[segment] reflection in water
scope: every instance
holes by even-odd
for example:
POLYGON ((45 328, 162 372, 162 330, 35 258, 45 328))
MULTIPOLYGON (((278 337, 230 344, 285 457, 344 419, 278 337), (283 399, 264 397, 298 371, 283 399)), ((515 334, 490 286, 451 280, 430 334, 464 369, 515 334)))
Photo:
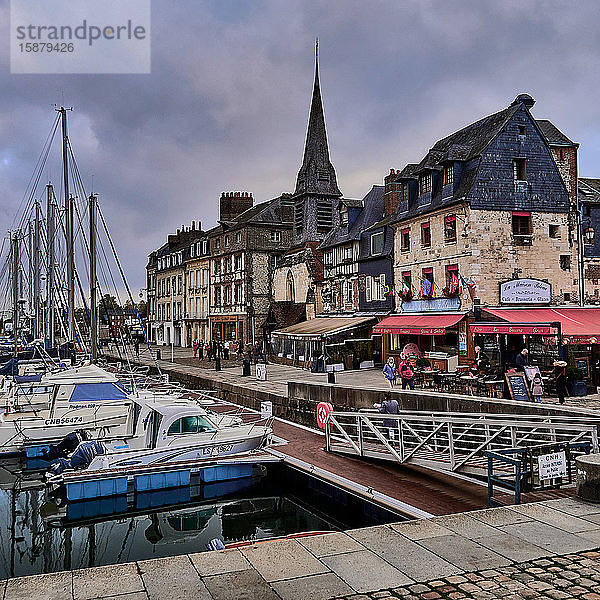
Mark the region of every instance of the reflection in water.
POLYGON ((245 540, 254 540, 303 531, 340 529, 396 520, 399 516, 364 502, 329 485, 279 465, 272 465, 264 476, 210 484, 75 502, 60 507, 45 498, 45 491, 39 478, 25 479, 0 467, 0 579, 12 577, 205 551, 207 542, 216 537, 227 543, 245 540))

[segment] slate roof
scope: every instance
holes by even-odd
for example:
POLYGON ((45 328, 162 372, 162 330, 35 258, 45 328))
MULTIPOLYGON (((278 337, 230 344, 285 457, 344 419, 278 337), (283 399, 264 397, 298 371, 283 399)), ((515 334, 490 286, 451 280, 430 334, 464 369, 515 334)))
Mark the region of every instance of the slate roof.
POLYGON ((544 119, 536 119, 536 123, 549 144, 555 145, 572 146, 576 146, 578 145, 571 140, 554 125, 551 121, 544 119))
POLYGON ((580 201, 585 202, 589 202, 600 203, 600 178, 578 178, 580 201))
POLYGON ((436 158, 438 163, 453 160, 459 160, 466 161, 479 156, 488 145, 498 134, 507 122, 520 107, 517 104, 479 120, 440 140, 435 144, 428 154, 436 158))
POLYGON ((257 204, 243 212, 234 219, 227 221, 222 221, 221 224, 207 231, 206 234, 210 237, 221 234, 225 231, 233 230, 246 225, 292 225, 291 217, 292 215, 290 206, 282 206, 282 198, 279 197, 257 204), (289 217, 288 219, 285 212, 289 212, 289 217))
POLYGON ((362 230, 368 229, 374 223, 381 220, 384 212, 384 186, 380 186, 374 185, 367 195, 361 201, 363 208, 356 220, 350 229, 343 227, 334 227, 325 238, 319 247, 321 249, 327 248, 360 238, 362 230))
POLYGON ((315 76, 303 161, 298 174, 294 196, 309 194, 336 196, 342 196, 337 184, 336 173, 330 159, 320 87, 317 55, 315 63, 315 76))

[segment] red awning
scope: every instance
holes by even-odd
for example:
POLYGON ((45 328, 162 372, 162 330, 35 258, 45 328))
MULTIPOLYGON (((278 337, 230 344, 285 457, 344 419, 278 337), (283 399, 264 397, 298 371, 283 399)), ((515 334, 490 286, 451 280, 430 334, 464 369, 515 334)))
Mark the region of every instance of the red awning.
POLYGON ((464 318, 464 314, 455 314, 409 315, 400 315, 388 317, 373 327, 373 334, 379 334, 430 335, 444 335, 447 328, 455 325, 464 318))
POLYGON ((493 323, 471 324, 470 329, 471 333, 486 334, 494 333, 509 334, 539 335, 554 336, 558 335, 558 328, 547 325, 530 323, 521 325, 508 323, 499 322, 493 323))
MULTIPOLYGON (((533 324, 537 323, 546 324, 557 322, 561 322, 561 332, 563 336, 579 338, 600 337, 600 308, 549 308, 510 309, 506 308, 492 309, 488 308, 482 309, 485 313, 492 315, 512 324, 523 323, 533 324)), ((478 326, 473 324, 470 329, 475 332, 473 328, 478 326)))

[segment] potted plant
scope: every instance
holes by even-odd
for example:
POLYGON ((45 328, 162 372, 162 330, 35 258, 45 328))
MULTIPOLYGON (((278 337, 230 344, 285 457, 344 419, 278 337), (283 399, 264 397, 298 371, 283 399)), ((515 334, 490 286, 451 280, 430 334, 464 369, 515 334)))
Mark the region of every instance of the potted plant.
POLYGON ((570 366, 566 368, 567 384, 567 388, 570 396, 578 397, 587 395, 587 387, 584 374, 581 370, 574 366, 570 366))
POLYGON ((428 358, 421 357, 416 359, 415 366, 421 368, 427 368, 431 367, 431 363, 428 358))

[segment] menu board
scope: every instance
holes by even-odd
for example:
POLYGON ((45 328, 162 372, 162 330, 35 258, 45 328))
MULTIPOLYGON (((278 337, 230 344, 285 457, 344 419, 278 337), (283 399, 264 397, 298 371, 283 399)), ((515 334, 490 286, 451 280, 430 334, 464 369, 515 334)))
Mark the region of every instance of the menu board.
POLYGON ((524 369, 526 375, 529 382, 533 381, 533 379, 537 373, 541 378, 541 374, 538 366, 525 366, 524 369))
POLYGON ((516 401, 521 401, 528 402, 532 401, 526 377, 524 373, 519 372, 517 373, 507 373, 505 376, 511 398, 516 401))
POLYGON ((583 357, 581 358, 577 358, 575 361, 575 365, 583 374, 586 379, 589 378, 589 361, 587 357, 583 357))

